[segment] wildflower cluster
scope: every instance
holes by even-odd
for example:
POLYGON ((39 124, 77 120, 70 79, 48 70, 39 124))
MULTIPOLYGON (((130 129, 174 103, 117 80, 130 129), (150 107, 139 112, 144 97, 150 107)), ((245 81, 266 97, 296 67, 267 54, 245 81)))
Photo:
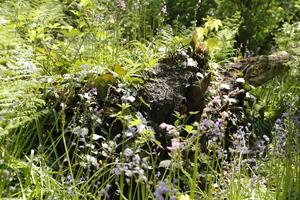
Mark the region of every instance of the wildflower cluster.
POLYGON ((120 175, 125 174, 125 179, 128 184, 129 184, 130 180, 133 179, 137 182, 147 182, 147 177, 145 172, 146 172, 150 169, 148 162, 149 162, 147 157, 145 157, 141 159, 138 153, 139 152, 133 152, 131 148, 126 148, 124 151, 123 155, 125 160, 124 161, 126 162, 120 162, 117 158, 116 161, 118 163, 111 171, 111 173, 115 175, 118 178, 120 175))

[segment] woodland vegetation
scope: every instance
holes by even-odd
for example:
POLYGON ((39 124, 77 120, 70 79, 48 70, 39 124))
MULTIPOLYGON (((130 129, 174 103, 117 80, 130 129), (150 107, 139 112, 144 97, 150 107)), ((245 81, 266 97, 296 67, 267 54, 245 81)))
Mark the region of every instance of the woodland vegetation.
POLYGON ((300 200, 300 0, 295 0, 0 0, 0 199, 45 199, 172 200, 224 199, 233 200, 300 200))

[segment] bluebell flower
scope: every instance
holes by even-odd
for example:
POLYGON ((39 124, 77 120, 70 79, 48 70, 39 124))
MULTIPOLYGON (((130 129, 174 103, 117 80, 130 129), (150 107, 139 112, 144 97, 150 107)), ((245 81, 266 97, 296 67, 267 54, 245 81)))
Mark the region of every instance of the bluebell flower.
POLYGON ((166 199, 164 197, 170 190, 165 182, 159 182, 154 193, 154 195, 156 199, 157 200, 162 200, 166 199))
POLYGON ((126 148, 124 151, 124 156, 128 158, 128 157, 132 156, 133 152, 130 148, 126 148))

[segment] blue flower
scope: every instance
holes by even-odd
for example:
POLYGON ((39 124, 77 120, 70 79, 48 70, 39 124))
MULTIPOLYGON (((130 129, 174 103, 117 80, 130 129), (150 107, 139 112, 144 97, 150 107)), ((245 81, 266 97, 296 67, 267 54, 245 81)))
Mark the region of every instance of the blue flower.
POLYGON ((159 184, 158 184, 154 193, 154 195, 156 199, 157 200, 162 200, 166 199, 164 197, 164 195, 166 195, 170 190, 165 182, 159 182, 159 184))

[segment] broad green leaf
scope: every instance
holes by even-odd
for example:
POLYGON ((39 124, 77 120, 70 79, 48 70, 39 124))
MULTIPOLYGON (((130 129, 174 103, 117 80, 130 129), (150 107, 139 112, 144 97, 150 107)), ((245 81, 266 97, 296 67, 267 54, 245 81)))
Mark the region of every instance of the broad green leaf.
POLYGON ((118 77, 122 78, 126 75, 126 71, 119 65, 117 63, 114 67, 114 71, 118 76, 118 77))
POLYGON ((73 29, 69 30, 63 30, 62 32, 65 37, 75 37, 79 35, 80 33, 78 29, 71 28, 73 29))
POLYGON ((189 134, 193 132, 194 128, 193 126, 189 125, 185 125, 185 128, 184 128, 189 134))
POLYGON ((176 200, 191 200, 190 196, 187 194, 181 194, 177 196, 176 200))
POLYGON ((220 47, 220 41, 219 39, 214 37, 215 38, 208 38, 206 42, 207 43, 207 47, 208 47, 210 52, 214 52, 216 49, 220 47))
POLYGON ((100 76, 95 79, 95 83, 98 85, 104 85, 108 83, 109 82, 115 82, 116 80, 116 78, 112 75, 114 74, 109 73, 105 73, 107 74, 104 74, 100 76))
POLYGON ((171 164, 171 160, 164 160, 159 163, 159 168, 169 168, 171 164))
POLYGON ((86 6, 92 3, 91 2, 90 0, 81 0, 80 3, 81 6, 86 6))

